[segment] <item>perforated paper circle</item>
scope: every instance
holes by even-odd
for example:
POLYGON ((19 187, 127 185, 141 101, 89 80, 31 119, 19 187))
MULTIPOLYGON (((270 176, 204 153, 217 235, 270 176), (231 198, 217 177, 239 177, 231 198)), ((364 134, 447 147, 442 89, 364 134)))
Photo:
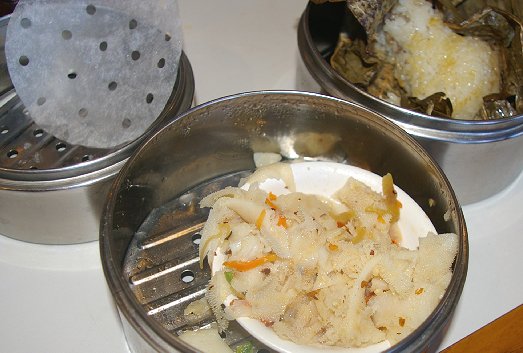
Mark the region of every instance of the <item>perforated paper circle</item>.
POLYGON ((113 147, 138 138, 162 112, 174 88, 182 47, 181 28, 176 1, 107 0, 103 1, 27 0, 19 2, 8 24, 6 47, 6 57, 10 75, 17 93, 37 124, 53 135, 69 143, 102 148, 113 147))

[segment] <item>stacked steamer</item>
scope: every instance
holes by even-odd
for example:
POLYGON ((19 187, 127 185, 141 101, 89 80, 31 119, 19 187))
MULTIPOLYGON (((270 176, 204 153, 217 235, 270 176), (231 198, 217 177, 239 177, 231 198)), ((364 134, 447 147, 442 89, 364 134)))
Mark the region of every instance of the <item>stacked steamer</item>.
MULTIPOLYGON (((150 138, 132 155, 113 183, 102 218, 100 241, 102 263, 108 284, 118 307, 127 339, 133 352, 177 351, 188 352, 208 351, 233 352, 243 349, 298 352, 319 350, 313 343, 275 337, 269 321, 259 321, 259 317, 246 317, 243 306, 250 297, 239 288, 242 284, 255 287, 261 282, 249 279, 274 278, 285 273, 275 269, 289 262, 297 265, 294 279, 304 286, 298 297, 313 305, 315 294, 326 294, 314 289, 304 294, 316 260, 330 252, 345 260, 331 262, 344 267, 351 258, 346 236, 340 234, 340 243, 326 244, 315 228, 322 221, 331 236, 338 233, 354 214, 344 208, 333 213, 337 221, 327 215, 328 196, 346 183, 349 174, 340 174, 339 180, 333 170, 355 169, 376 176, 378 193, 382 191, 394 214, 399 206, 391 189, 392 183, 383 182, 381 176, 392 174, 399 196, 401 189, 412 198, 412 202, 438 234, 454 233, 457 254, 446 248, 447 274, 435 276, 449 283, 436 295, 433 307, 428 304, 428 287, 401 280, 412 288, 410 300, 420 300, 426 315, 407 333, 411 317, 392 318, 393 324, 405 331, 401 336, 394 330, 391 351, 420 352, 435 344, 449 322, 465 281, 468 261, 467 232, 462 212, 452 188, 439 167, 425 150, 403 130, 380 115, 353 103, 313 93, 280 91, 261 91, 233 95, 202 104, 181 115, 150 138), (284 193, 294 189, 323 196, 315 222, 311 217, 302 224, 298 219, 306 214, 293 208, 284 210, 284 193), (261 185, 272 178, 283 179, 278 189, 261 190, 261 185), (221 301, 231 286, 236 288, 237 304, 221 301), (226 312, 240 314, 234 322, 220 319, 222 303, 226 312), (226 187, 240 185, 253 189, 254 199, 247 201, 234 195, 252 195, 244 189, 226 187), (282 164, 271 164, 252 173, 257 164, 281 160, 282 164), (317 178, 306 177, 317 163, 326 167, 313 173, 317 178), (288 259, 287 245, 295 250, 293 260, 288 259), (265 239, 275 253, 259 243, 265 239), (304 226, 305 232, 287 233, 304 226), (216 327, 217 321, 223 334, 219 337, 216 327), (220 257, 225 270, 220 271, 220 257), (207 208, 214 200, 213 211, 207 208)), ((365 247, 373 236, 364 230, 374 223, 387 234, 387 221, 394 218, 381 212, 389 208, 383 204, 358 204, 369 213, 353 230, 352 245, 362 245, 361 260, 371 259, 371 269, 380 251, 365 247)), ((281 291, 275 281, 264 289, 273 288, 268 304, 267 293, 259 293, 262 304, 257 307, 265 314, 272 312, 274 321, 280 317, 275 314, 283 296, 294 293, 294 287, 281 291)), ((356 303, 352 310, 368 315, 372 310, 362 311, 367 286, 362 278, 353 281, 356 303)), ((399 219, 413 220, 406 199, 399 198, 402 205, 399 219)), ((350 195, 361 201, 359 188, 348 182, 350 195)), ((352 336, 370 325, 352 324, 352 336)), ((372 352, 382 351, 384 341, 367 347, 372 352)), ((309 331, 326 334, 329 330, 306 325, 309 331)), ((374 327, 378 342, 383 339, 383 331, 374 327)), ((342 277, 331 274, 321 277, 327 281, 342 277)), ((350 351, 345 341, 339 348, 343 352, 350 351)), ((446 263, 441 255, 433 257, 440 264, 446 263)), ((334 342, 323 341, 320 351, 334 342)), ((311 199, 297 196, 296 203, 301 199, 308 204, 311 199)), ((348 312, 338 305, 340 317, 348 312)), ((370 324, 355 314, 355 321, 370 324)), ((370 273, 356 265, 364 277, 370 273)), ((338 282, 338 286, 325 287, 348 289, 338 282)), ((336 300, 325 300, 336 307, 336 300)), ((300 339, 311 338, 301 332, 300 339)), ((391 247, 391 237, 384 242, 391 247)), ((290 193, 285 196, 292 198, 298 194, 290 193)), ((350 326, 340 325, 341 332, 350 326)), ((419 253, 426 260, 432 257, 419 253)), ((391 308, 384 300, 383 307, 391 308)), ((372 185, 368 178, 363 183, 372 185)), ((292 316, 292 308, 286 313, 292 316)))
POLYGON ((422 0, 310 3, 301 17, 298 35, 298 42, 305 67, 300 73, 302 85, 345 99, 358 102, 384 115, 402 127, 425 147, 441 166, 453 185, 462 204, 477 202, 494 195, 507 188, 519 175, 523 168, 523 101, 519 74, 523 60, 521 30, 523 26, 521 5, 508 1, 492 2, 491 6, 469 0, 457 2, 430 2, 422 0))
POLYGON ((164 122, 191 107, 194 91, 194 79, 188 58, 182 53, 181 26, 176 2, 162 2, 154 6, 138 1, 28 1, 19 1, 14 13, 1 19, 2 60, 5 64, 1 74, 0 158, 1 234, 25 241, 48 244, 63 244, 78 243, 97 239, 101 211, 110 183, 137 145, 164 122))

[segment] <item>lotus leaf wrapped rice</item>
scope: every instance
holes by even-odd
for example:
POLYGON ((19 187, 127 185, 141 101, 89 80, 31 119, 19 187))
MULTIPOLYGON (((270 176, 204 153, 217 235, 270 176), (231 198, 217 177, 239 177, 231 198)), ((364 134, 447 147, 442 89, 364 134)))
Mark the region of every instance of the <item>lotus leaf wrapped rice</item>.
POLYGON ((523 2, 508 0, 376 0, 369 1, 347 0, 347 11, 344 26, 341 30, 338 42, 330 61, 331 66, 345 79, 376 97, 416 112, 439 117, 472 120, 486 120, 508 118, 523 113, 523 2))
POLYGON ((477 115, 483 104, 483 97, 500 90, 499 51, 480 38, 459 35, 450 29, 443 21, 443 15, 424 0, 400 0, 385 22, 375 47, 378 55, 387 61, 395 63, 396 77, 409 96, 424 98, 438 92, 444 92, 452 103, 454 118, 469 119, 477 115), (391 39, 396 45, 390 45, 391 39))

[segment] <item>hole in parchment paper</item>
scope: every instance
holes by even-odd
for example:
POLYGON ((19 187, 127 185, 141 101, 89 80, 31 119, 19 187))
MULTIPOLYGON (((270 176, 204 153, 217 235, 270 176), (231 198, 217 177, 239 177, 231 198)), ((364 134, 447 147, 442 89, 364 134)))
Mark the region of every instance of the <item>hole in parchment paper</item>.
POLYGON ((29 63, 29 58, 27 56, 23 55, 21 57, 20 55, 19 61, 20 65, 25 66, 27 66, 29 63))
POLYGON ((201 235, 200 233, 196 233, 192 235, 192 241, 195 245, 199 245, 201 240, 201 235))
POLYGON ((108 88, 110 91, 114 91, 117 87, 117 83, 114 81, 113 81, 109 83, 108 88))
POLYGON ((27 28, 31 27, 32 23, 30 19, 28 18, 22 18, 20 22, 20 23, 22 27, 23 28, 27 29, 27 28))
POLYGON ((78 112, 79 116, 82 118, 83 118, 87 117, 88 113, 88 110, 85 108, 81 108, 78 112))
POLYGON ((44 97, 39 97, 37 100, 37 104, 38 106, 42 106, 46 101, 46 98, 44 97))
POLYGON ((74 79, 78 76, 77 75, 75 72, 71 72, 66 76, 70 79, 74 79))
POLYGON ((0 134, 7 134, 9 131, 8 127, 6 126, 1 126, 0 129, 0 134))
POLYGON ((94 5, 90 4, 88 6, 87 4, 86 10, 87 14, 92 15, 94 15, 96 11, 96 7, 94 5))
POLYGON ((133 51, 131 54, 131 58, 136 61, 137 60, 140 58, 140 52, 138 51, 133 51))
POLYGON ((130 119, 126 118, 125 119, 124 118, 122 122, 122 126, 125 130, 126 129, 130 127, 132 123, 130 119))
POLYGON ((65 40, 70 40, 72 37, 72 32, 68 30, 63 30, 62 33, 62 38, 65 40))
POLYGON ((42 129, 35 129, 33 132, 33 136, 38 137, 36 138, 43 136, 44 132, 42 129))
POLYGON ((60 142, 58 143, 57 143, 55 147, 58 152, 62 152, 66 150, 67 146, 65 143, 61 142, 60 142))
POLYGON ((152 93, 148 93, 150 94, 147 94, 146 99, 146 103, 148 104, 152 103, 152 102, 154 98, 153 94, 152 93))
POLYGON ((165 37, 165 41, 170 41, 171 39, 171 35, 168 33, 166 33, 164 39, 165 37))
POLYGON ((129 22, 129 29, 131 29, 131 30, 136 28, 137 26, 137 21, 135 19, 131 19, 129 22))
POLYGON ((165 59, 163 58, 161 58, 158 62, 157 64, 158 68, 163 68, 165 65, 165 59))
POLYGON ((18 151, 14 150, 11 150, 7 153, 7 157, 11 159, 13 159, 17 157, 18 155, 18 151))
POLYGON ((99 46, 99 48, 101 51, 105 51, 107 49, 108 45, 106 41, 102 41, 99 46))
POLYGON ((181 280, 186 283, 189 283, 193 281, 195 277, 195 276, 193 272, 189 270, 186 270, 181 273, 181 280))

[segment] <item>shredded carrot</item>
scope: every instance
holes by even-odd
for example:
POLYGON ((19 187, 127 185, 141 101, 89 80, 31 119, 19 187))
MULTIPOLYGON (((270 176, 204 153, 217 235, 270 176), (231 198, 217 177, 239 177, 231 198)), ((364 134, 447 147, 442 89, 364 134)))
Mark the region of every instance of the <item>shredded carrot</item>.
POLYGON ((288 228, 287 220, 285 216, 281 215, 279 215, 277 225, 280 226, 285 227, 283 228, 288 228))
POLYGON ((273 202, 268 199, 266 199, 265 202, 271 209, 276 210, 277 208, 277 207, 273 202))
POLYGON ((258 230, 261 229, 262 224, 266 214, 266 210, 264 208, 260 213, 260 214, 257 219, 255 224, 258 230))
POLYGON ((262 265, 268 262, 273 262, 277 260, 277 255, 271 252, 266 255, 256 259, 247 261, 227 261, 223 263, 224 266, 233 269, 237 270, 241 272, 250 270, 262 265))
POLYGON ((405 320, 406 322, 405 318, 400 317, 399 320, 399 324, 402 328, 405 324, 405 320))
POLYGON ((274 325, 274 321, 270 320, 262 319, 261 322, 267 327, 272 327, 274 325))
POLYGON ((367 291, 366 289, 364 297, 366 305, 368 303, 370 299, 371 299, 375 296, 377 295, 373 292, 367 291))
POLYGON ((306 293, 306 296, 312 299, 318 300, 318 297, 317 296, 320 291, 320 289, 317 289, 306 293))
POLYGON ((277 206, 271 201, 275 201, 277 198, 277 196, 271 192, 270 191, 267 197, 266 196, 265 202, 271 209, 276 210, 277 208, 277 206))
POLYGON ((328 248, 330 249, 328 250, 334 251, 338 250, 338 246, 334 244, 329 243, 328 248))

